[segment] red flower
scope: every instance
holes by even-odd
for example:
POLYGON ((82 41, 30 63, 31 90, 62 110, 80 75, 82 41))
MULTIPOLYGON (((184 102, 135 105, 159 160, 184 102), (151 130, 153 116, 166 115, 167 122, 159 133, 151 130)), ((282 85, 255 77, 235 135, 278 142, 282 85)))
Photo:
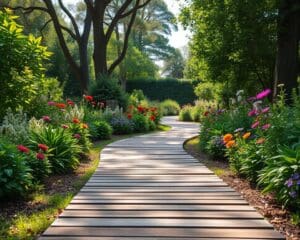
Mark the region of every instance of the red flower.
POLYGON ((150 118, 151 121, 155 121, 156 117, 153 115, 151 115, 150 118))
POLYGON ((80 120, 77 118, 73 118, 72 122, 73 120, 73 123, 78 124, 80 123, 80 120))
POLYGON ((26 147, 22 145, 18 145, 17 148, 20 152, 27 153, 29 153, 30 150, 26 147))
POLYGON ((68 125, 64 124, 61 126, 63 129, 68 129, 70 127, 68 125))
POLYGON ((73 137, 77 139, 80 139, 81 137, 81 135, 79 134, 74 134, 73 137))
POLYGON ((48 116, 44 116, 42 117, 43 121, 48 122, 52 121, 50 120, 52 119, 48 116))
POLYGON ((67 104, 71 106, 74 106, 75 104, 72 100, 68 99, 67 100, 67 104))
POLYGON ((45 152, 50 148, 46 145, 44 144, 38 144, 39 149, 40 149, 45 152))
POLYGON ((55 106, 60 109, 62 109, 66 108, 66 104, 62 103, 56 103, 55 106))
POLYGON ((45 159, 45 155, 44 154, 39 152, 39 153, 36 154, 36 158, 40 160, 44 160, 45 159))
POLYGON ((205 111, 207 112, 203 112, 205 113, 202 115, 207 116, 209 115, 209 111, 205 111))
POLYGON ((141 106, 138 106, 137 108, 138 112, 143 113, 145 110, 145 108, 141 106))
POLYGON ((127 116, 128 119, 132 119, 132 114, 130 113, 128 113, 127 116))
POLYGON ((84 99, 89 102, 93 101, 93 97, 89 95, 84 95, 84 99))

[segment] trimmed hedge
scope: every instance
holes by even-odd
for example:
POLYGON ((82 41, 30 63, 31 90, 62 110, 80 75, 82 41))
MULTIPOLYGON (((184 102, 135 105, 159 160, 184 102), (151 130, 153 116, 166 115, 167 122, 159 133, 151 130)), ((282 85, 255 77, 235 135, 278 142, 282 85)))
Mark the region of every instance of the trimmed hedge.
POLYGON ((167 99, 171 99, 177 101, 180 105, 184 105, 189 103, 193 103, 197 98, 194 93, 192 81, 185 80, 171 79, 136 79, 127 81, 127 90, 130 94, 134 89, 141 89, 147 98, 151 100, 163 101, 167 99))

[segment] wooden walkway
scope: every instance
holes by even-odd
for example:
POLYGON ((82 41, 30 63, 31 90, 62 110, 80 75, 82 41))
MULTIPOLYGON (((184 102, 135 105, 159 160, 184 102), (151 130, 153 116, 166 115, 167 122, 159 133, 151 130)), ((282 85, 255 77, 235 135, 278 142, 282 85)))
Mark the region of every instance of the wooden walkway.
POLYGON ((109 145, 101 152, 101 163, 95 173, 58 218, 42 235, 41 240, 93 240, 97 239, 110 240, 116 239, 125 240, 155 240, 216 239, 220 240, 255 239, 284 239, 280 234, 274 231, 272 226, 260 215, 236 192, 204 166, 184 151, 182 145, 185 140, 199 133, 198 124, 177 122, 173 117, 164 118, 165 123, 173 127, 171 131, 150 134, 119 141, 109 145))

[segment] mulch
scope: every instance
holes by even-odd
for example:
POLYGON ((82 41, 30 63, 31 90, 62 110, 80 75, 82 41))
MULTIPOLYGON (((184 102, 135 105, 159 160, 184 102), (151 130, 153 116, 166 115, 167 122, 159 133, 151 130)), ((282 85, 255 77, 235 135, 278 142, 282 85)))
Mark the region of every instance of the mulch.
POLYGON ((219 172, 218 176, 231 187, 241 194, 242 197, 272 224, 277 231, 281 232, 285 236, 287 240, 300 240, 300 226, 293 225, 290 221, 290 212, 282 208, 282 206, 276 202, 275 197, 271 194, 263 194, 254 186, 250 184, 250 182, 245 179, 241 178, 232 172, 230 171, 228 163, 224 160, 220 161, 211 159, 205 154, 199 151, 198 147, 194 145, 185 144, 185 148, 188 153, 196 158, 203 163, 209 168, 213 171, 217 169, 223 169, 219 172))

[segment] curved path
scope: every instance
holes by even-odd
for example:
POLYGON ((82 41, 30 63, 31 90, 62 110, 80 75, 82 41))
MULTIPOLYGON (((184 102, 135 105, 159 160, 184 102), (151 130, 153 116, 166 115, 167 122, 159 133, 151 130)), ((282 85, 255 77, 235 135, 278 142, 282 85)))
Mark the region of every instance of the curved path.
POLYGON ((63 240, 78 239, 87 240, 91 239, 150 240, 220 239, 284 239, 280 234, 274 231, 272 226, 266 221, 236 192, 204 166, 184 151, 182 145, 184 141, 198 133, 198 124, 178 122, 174 117, 165 117, 164 123, 172 126, 172 131, 154 133, 122 140, 109 145, 102 151, 100 165, 92 177, 74 198, 65 210, 44 233, 40 239, 63 240))

